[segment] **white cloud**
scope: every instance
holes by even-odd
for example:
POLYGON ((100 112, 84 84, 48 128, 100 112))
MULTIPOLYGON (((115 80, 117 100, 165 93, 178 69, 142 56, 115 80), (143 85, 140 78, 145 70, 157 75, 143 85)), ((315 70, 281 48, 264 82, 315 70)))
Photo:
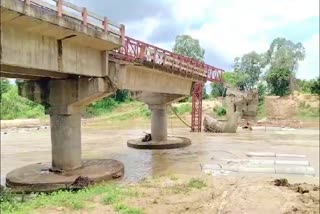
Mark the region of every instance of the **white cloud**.
POLYGON ((304 61, 300 63, 300 65, 299 69, 297 73, 297 77, 301 79, 310 79, 315 77, 319 77, 319 50, 319 34, 315 34, 308 40, 303 43, 304 46, 306 50, 306 56, 304 61))
MULTIPOLYGON (((266 1, 248 0, 228 0, 224 1, 200 0, 196 1, 186 0, 179 0, 174 2, 175 13, 177 20, 188 21, 199 21, 201 18, 203 24, 196 30, 190 30, 186 33, 200 40, 202 46, 206 49, 211 49, 218 53, 227 61, 231 63, 235 57, 254 50, 258 52, 266 51, 273 38, 268 36, 268 33, 285 26, 289 24, 295 24, 306 20, 313 17, 319 17, 319 0, 270 0, 266 1)), ((312 37, 312 40, 306 42, 305 46, 308 53, 304 63, 301 67, 306 69, 306 65, 313 66, 319 63, 317 51, 320 43, 315 43, 317 37, 312 37)), ((273 35, 285 35, 285 31, 273 33, 273 35)), ((314 75, 311 71, 307 74, 314 75)), ((299 30, 297 25, 297 31, 299 30)))

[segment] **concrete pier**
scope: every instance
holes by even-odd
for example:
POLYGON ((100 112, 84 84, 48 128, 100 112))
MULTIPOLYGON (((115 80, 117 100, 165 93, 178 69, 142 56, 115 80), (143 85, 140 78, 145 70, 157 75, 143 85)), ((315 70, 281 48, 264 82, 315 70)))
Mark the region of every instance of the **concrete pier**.
POLYGON ((172 136, 168 136, 167 131, 167 106, 172 102, 178 101, 184 98, 184 95, 172 94, 160 93, 146 92, 142 92, 137 94, 135 98, 140 101, 146 103, 151 111, 151 133, 152 141, 142 142, 142 138, 128 140, 127 145, 130 147, 138 149, 171 149, 183 147, 187 146, 191 144, 191 140, 187 138, 181 137, 172 136))
POLYGON ((52 163, 41 163, 33 164, 14 170, 7 175, 6 182, 7 186, 19 192, 50 191, 67 188, 80 176, 88 177, 91 181, 98 182, 105 181, 121 177, 124 173, 124 166, 120 161, 106 159, 82 160, 81 155, 81 113, 85 106, 94 101, 112 94, 114 90, 105 78, 77 78, 79 79, 56 80, 44 80, 23 82, 21 88, 21 94, 27 98, 42 104, 46 107, 46 112, 50 114, 52 154, 52 163))
POLYGON ((166 107, 168 107, 164 104, 162 105, 149 105, 149 107, 151 111, 151 131, 152 139, 155 141, 163 141, 167 140, 167 114, 166 107))
POLYGON ((51 128, 52 157, 52 168, 55 170, 60 170, 64 171, 73 170, 81 166, 81 117, 80 113, 76 113, 71 115, 64 115, 56 114, 50 116, 51 128))

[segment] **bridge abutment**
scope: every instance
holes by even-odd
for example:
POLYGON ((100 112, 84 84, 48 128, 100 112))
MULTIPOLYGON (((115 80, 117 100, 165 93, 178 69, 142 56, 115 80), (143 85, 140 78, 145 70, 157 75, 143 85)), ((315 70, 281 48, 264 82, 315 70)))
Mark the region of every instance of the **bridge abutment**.
POLYGON ((170 103, 177 101, 184 98, 186 96, 175 94, 156 93, 150 92, 141 92, 137 94, 136 99, 145 103, 148 105, 151 112, 151 136, 152 140, 150 141, 143 142, 141 138, 137 139, 130 140, 126 143, 130 147, 140 149, 170 149, 184 147, 190 145, 191 141, 187 138, 182 137, 168 136, 167 131, 167 108, 170 103))
POLYGON ((82 160, 81 155, 81 113, 85 106, 94 101, 110 95, 114 92, 108 80, 101 78, 83 78, 79 79, 55 80, 26 81, 22 83, 20 89, 22 95, 45 106, 47 111, 50 115, 51 133, 52 157, 52 162, 35 164, 27 166, 14 170, 7 175, 6 181, 6 185, 18 191, 30 192, 37 191, 49 191, 69 187, 79 176, 83 176, 87 177, 93 181, 104 181, 123 176, 124 171, 124 167, 122 163, 118 161, 109 159, 87 160, 82 160))

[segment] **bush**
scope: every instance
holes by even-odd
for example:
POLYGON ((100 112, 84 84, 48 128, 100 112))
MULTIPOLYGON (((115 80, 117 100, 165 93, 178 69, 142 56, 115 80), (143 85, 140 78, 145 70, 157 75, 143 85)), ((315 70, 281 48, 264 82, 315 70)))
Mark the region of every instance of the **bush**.
POLYGON ((86 108, 86 112, 88 116, 98 116, 111 111, 118 106, 118 102, 116 102, 114 98, 108 97, 109 98, 104 98, 101 100, 95 102, 91 104, 86 108))
POLYGON ((223 96, 225 91, 224 87, 222 83, 212 83, 211 86, 212 87, 211 94, 213 98, 219 97, 223 96))
POLYGON ((222 107, 218 106, 220 107, 215 107, 213 108, 213 112, 217 114, 215 115, 222 116, 226 115, 226 112, 227 114, 225 107, 222 107))
POLYGON ((41 105, 27 99, 18 95, 18 89, 16 85, 12 85, 8 91, 6 93, 2 94, 1 105, 1 110, 0 119, 8 119, 27 118, 35 118, 44 116, 44 107, 41 105))
POLYGON ((281 69, 273 69, 268 72, 266 76, 266 80, 269 88, 270 88, 271 92, 271 94, 279 96, 283 96, 288 95, 290 91, 289 89, 291 73, 288 69, 283 68, 281 69))

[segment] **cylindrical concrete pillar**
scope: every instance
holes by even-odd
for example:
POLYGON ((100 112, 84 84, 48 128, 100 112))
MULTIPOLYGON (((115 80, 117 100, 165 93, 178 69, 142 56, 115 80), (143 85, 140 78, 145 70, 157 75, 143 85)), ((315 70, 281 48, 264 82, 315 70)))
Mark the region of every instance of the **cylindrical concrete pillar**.
POLYGON ((50 116, 51 128, 52 155, 52 168, 62 170, 72 170, 81 167, 81 117, 80 113, 75 113, 70 115, 66 115, 54 114, 50 116))
POLYGON ((163 141, 167 140, 167 117, 166 106, 165 104, 163 105, 155 105, 149 106, 149 107, 151 111, 151 131, 152 141, 163 141))

